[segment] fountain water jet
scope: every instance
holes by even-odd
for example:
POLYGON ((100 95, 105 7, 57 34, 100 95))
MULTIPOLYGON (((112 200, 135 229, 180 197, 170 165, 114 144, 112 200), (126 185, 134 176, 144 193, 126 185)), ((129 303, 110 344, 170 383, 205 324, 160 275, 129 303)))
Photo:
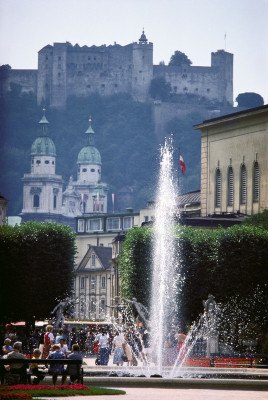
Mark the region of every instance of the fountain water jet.
POLYGON ((178 314, 176 295, 178 274, 176 270, 178 263, 175 247, 173 227, 174 219, 177 203, 177 181, 174 176, 173 154, 172 139, 166 139, 165 144, 161 150, 161 155, 159 179, 157 193, 157 198, 154 227, 153 266, 153 273, 151 297, 151 325, 152 347, 156 362, 156 373, 162 375, 163 355, 163 347, 167 328, 176 323, 173 318, 178 314))

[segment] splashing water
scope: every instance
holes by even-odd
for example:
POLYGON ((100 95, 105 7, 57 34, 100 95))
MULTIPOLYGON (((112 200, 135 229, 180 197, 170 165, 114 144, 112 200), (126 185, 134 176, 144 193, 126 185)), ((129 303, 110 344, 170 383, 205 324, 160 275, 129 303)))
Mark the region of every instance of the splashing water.
POLYGON ((152 293, 151 298, 151 325, 152 347, 155 358, 156 370, 158 374, 162 375, 163 355, 163 347, 167 331, 174 322, 174 318, 178 313, 176 298, 176 284, 178 276, 176 269, 178 262, 175 248, 173 226, 177 202, 177 184, 174 176, 172 139, 166 139, 165 144, 161 150, 161 156, 159 180, 157 193, 158 193, 157 199, 154 228, 153 265, 152 293))

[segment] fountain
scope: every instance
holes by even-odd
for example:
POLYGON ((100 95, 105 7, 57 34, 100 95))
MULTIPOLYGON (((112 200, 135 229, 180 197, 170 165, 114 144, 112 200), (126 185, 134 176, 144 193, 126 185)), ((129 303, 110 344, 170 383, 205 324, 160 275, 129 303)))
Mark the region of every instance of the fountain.
MULTIPOLYGON (((117 327, 115 323, 116 330, 122 328, 122 320, 124 320, 128 331, 135 325, 134 317, 129 314, 130 306, 134 307, 150 336, 153 352, 151 359, 145 360, 143 355, 143 361, 148 361, 136 367, 120 367, 111 373, 111 378, 97 378, 93 381, 95 385, 102 384, 109 386, 133 386, 202 387, 237 387, 267 388, 267 382, 252 381, 248 379, 246 383, 241 381, 232 383, 231 374, 225 374, 229 379, 217 379, 224 376, 215 371, 207 373, 202 368, 191 370, 186 368, 182 371, 183 364, 192 351, 197 341, 201 339, 206 341, 206 356, 218 351, 218 315, 222 311, 215 301, 214 297, 210 294, 204 302, 204 312, 192 326, 187 335, 182 334, 182 344, 174 365, 166 367, 163 361, 163 349, 167 333, 171 328, 178 327, 180 323, 180 305, 177 294, 182 290, 183 280, 180 274, 180 264, 178 247, 175 243, 174 236, 178 194, 177 180, 174 173, 172 139, 167 139, 161 151, 161 156, 159 180, 157 191, 158 195, 154 227, 154 243, 153 270, 150 311, 148 319, 148 310, 135 299, 120 299, 126 304, 119 304, 123 317, 117 327), (174 379, 179 377, 184 379, 174 379), (160 375, 163 379, 159 380, 160 375), (207 379, 212 377, 216 379, 207 379)), ((245 378, 250 376, 245 373, 245 378)))
POLYGON ((153 273, 152 285, 151 308, 151 325, 152 345, 156 359, 156 370, 157 374, 162 375, 163 371, 163 349, 166 330, 172 326, 177 326, 177 321, 173 318, 178 315, 178 304, 176 300, 176 293, 178 285, 177 281, 180 277, 179 271, 176 271, 176 266, 180 264, 177 259, 177 253, 175 249, 173 229, 174 219, 174 214, 177 207, 177 183, 174 176, 173 157, 173 149, 171 139, 166 139, 165 145, 161 148, 161 155, 159 181, 157 191, 158 195, 156 205, 155 222, 154 226, 153 273))

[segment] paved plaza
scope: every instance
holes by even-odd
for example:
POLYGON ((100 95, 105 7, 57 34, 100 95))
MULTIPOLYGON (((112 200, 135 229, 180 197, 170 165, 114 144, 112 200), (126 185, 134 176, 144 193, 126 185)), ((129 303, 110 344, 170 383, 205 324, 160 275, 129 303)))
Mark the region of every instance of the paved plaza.
MULTIPOLYGON (((155 388, 130 388, 114 388, 117 389, 126 390, 126 395, 120 395, 110 396, 106 395, 100 396, 91 396, 90 399, 109 400, 118 400, 116 399, 125 400, 230 400, 268 400, 268 392, 247 390, 225 390, 203 389, 177 389, 155 388)), ((85 396, 75 396, 75 400, 85 400, 85 396)), ((68 397, 70 398, 59 398, 62 400, 70 400, 74 398, 68 397)))

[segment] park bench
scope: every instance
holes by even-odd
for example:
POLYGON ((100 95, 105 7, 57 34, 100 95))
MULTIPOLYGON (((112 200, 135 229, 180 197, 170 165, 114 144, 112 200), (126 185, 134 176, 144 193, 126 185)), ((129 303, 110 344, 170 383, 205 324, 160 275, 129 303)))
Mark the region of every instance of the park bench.
POLYGON ((225 367, 229 366, 230 367, 246 367, 244 368, 268 367, 268 365, 258 364, 258 360, 263 359, 267 359, 268 355, 264 354, 239 354, 237 355, 231 354, 211 353, 210 358, 210 367, 222 366, 225 367))
MULTIPOLYGON (((31 365, 29 364, 33 364, 46 365, 44 366, 59 364, 68 365, 72 364, 77 366, 77 376, 79 376, 79 383, 83 384, 83 378, 84 372, 82 367, 81 366, 81 361, 79 360, 67 359, 9 359, 4 358, 0 359, 0 367, 1 371, 4 371, 4 372, 1 372, 1 383, 3 383, 4 379, 8 374, 10 375, 14 375, 16 374, 11 374, 7 371, 5 372, 3 369, 4 365, 21 364, 25 365, 27 369, 31 365)), ((28 383, 31 383, 31 376, 33 375, 31 369, 30 368, 27 372, 28 383)), ((44 370, 45 374, 49 376, 53 375, 52 374, 48 372, 50 371, 48 370, 44 370)))

